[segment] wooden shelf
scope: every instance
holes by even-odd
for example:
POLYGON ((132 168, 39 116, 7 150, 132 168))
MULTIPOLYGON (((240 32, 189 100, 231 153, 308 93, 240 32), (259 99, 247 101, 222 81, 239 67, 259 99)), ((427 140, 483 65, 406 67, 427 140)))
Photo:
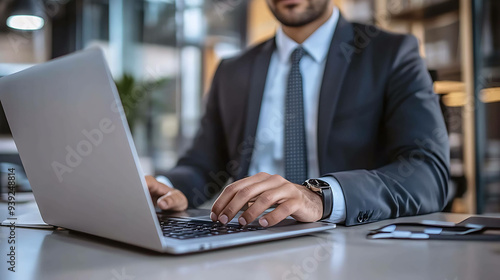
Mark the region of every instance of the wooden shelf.
POLYGON ((457 81, 438 81, 434 82, 434 92, 437 94, 447 94, 453 92, 465 92, 465 85, 463 82, 457 81))
POLYGON ((392 20, 407 21, 414 21, 427 19, 436 17, 443 14, 455 11, 458 11, 459 7, 459 1, 455 0, 447 0, 443 1, 433 4, 429 4, 420 8, 403 10, 402 12, 397 14, 393 14, 391 18, 392 20))
POLYGON ((500 102, 500 87, 495 87, 497 88, 486 88, 481 90, 480 95, 480 99, 483 103, 487 103, 500 102))

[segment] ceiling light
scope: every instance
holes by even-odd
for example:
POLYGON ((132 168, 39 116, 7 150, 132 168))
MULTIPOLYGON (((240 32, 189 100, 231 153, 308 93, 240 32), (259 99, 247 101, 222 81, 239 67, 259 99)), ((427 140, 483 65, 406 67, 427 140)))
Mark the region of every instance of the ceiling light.
POLYGON ((12 11, 7 19, 6 25, 13 29, 30 31, 42 29, 46 21, 44 19, 45 13, 43 12, 44 8, 44 3, 40 0, 15 0, 12 7, 12 11))
POLYGON ((14 29, 30 31, 37 30, 41 29, 44 25, 45 22, 44 19, 38 16, 30 15, 13 15, 7 18, 7 26, 14 29))

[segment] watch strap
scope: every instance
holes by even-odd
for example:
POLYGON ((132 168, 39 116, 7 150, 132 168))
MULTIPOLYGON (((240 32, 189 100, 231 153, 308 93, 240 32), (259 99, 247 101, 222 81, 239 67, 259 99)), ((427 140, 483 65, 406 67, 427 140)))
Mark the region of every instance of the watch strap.
POLYGON ((332 190, 330 186, 326 187, 322 187, 322 191, 323 209, 323 214, 321 220, 325 219, 331 216, 333 209, 333 195, 332 190))

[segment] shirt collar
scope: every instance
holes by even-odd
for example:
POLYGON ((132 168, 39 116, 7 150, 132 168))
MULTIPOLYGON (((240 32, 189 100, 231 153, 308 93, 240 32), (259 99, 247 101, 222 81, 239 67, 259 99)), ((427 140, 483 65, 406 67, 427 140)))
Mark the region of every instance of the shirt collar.
MULTIPOLYGON (((302 43, 302 46, 309 55, 317 62, 322 62, 326 57, 339 17, 339 12, 338 8, 334 7, 333 12, 329 19, 322 25, 302 43)), ((276 36, 276 40, 278 55, 281 62, 285 63, 289 61, 291 53, 300 45, 285 34, 280 26, 277 31, 276 36)))

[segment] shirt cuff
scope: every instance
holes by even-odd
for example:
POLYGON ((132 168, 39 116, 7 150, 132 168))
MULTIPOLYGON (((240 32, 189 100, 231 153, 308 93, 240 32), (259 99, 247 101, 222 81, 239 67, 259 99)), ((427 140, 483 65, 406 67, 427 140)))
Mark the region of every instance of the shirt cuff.
POLYGON ((318 179, 325 181, 330 185, 332 192, 333 197, 332 199, 333 203, 333 207, 332 214, 328 217, 323 220, 324 221, 335 223, 341 223, 345 222, 346 216, 346 209, 344 195, 339 183, 334 177, 330 176, 326 176, 318 179))
POLYGON ((171 188, 175 189, 175 188, 170 180, 166 177, 162 175, 160 175, 155 177, 157 181, 166 185, 171 188))

